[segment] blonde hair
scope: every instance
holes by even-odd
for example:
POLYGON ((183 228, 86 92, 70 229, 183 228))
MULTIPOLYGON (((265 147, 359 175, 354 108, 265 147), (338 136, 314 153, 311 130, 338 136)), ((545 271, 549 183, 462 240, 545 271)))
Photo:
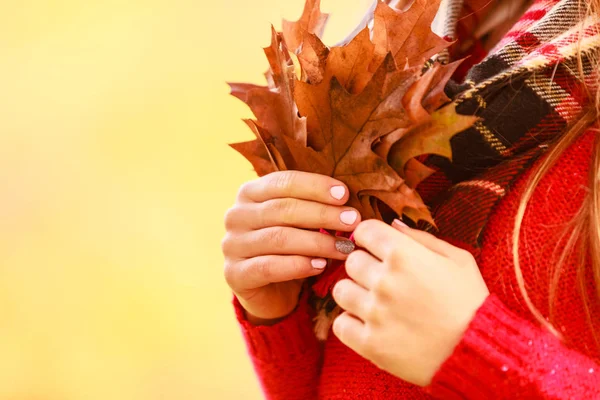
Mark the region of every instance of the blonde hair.
MULTIPOLYGON (((513 233, 513 246, 512 250, 517 284, 528 308, 539 322, 558 337, 562 338, 561 334, 555 327, 554 309, 559 282, 567 260, 574 256, 577 262, 577 280, 585 311, 597 344, 600 348, 600 333, 594 331, 589 306, 595 301, 600 301, 600 132, 598 124, 600 113, 600 98, 599 81, 594 84, 588 84, 586 89, 591 101, 582 114, 552 146, 548 153, 532 173, 518 208, 513 233), (552 267, 549 302, 549 315, 547 320, 529 297, 519 257, 521 232, 524 218, 529 203, 538 185, 568 147, 590 129, 598 131, 595 140, 589 175, 589 190, 580 208, 565 230, 559 245, 561 246, 557 262, 552 267), (587 289, 590 272, 593 277, 596 290, 591 296, 587 289)), ((587 15, 600 12, 600 0, 580 0, 581 12, 587 15)), ((580 51, 578 59, 578 67, 582 82, 585 82, 584 75, 583 56, 580 51)), ((596 54, 587 54, 596 69, 599 65, 597 51, 596 54)))

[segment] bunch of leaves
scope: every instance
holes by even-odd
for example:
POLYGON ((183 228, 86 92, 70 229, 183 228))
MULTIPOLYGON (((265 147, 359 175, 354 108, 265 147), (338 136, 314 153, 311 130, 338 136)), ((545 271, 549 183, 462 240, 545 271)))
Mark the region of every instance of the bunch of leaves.
POLYGON ((362 27, 341 45, 328 47, 320 39, 329 15, 320 12, 320 0, 306 0, 303 14, 297 22, 283 21, 282 33, 272 28, 271 46, 264 48, 270 67, 266 74, 267 86, 230 82, 231 93, 250 107, 256 119, 245 121, 255 135, 255 140, 230 145, 250 161, 259 177, 279 170, 297 170, 329 175, 345 183, 350 191, 349 205, 357 208, 364 218, 381 218, 382 203, 399 215, 404 215, 416 222, 422 220, 435 223, 415 188, 434 171, 416 159, 422 155, 435 154, 452 159, 450 138, 474 124, 476 118, 457 114, 454 105, 444 93, 444 87, 459 64, 427 63, 433 57, 451 44, 431 32, 431 25, 441 0, 415 0, 408 9, 400 10, 383 1, 376 1, 362 27))

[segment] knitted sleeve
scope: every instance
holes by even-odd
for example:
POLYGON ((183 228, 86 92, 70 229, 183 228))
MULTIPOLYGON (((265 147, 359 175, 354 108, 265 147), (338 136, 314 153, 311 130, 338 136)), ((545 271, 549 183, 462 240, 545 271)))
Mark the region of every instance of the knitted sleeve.
POLYGON ((582 354, 568 348, 550 333, 513 313, 494 295, 490 295, 477 313, 463 337, 451 356, 447 359, 435 376, 432 383, 426 390, 435 397, 441 399, 554 399, 600 399, 600 366, 582 354))
POLYGON ((317 398, 317 389, 321 359, 321 346, 313 332, 312 313, 308 304, 307 295, 302 295, 297 309, 282 321, 272 326, 256 326, 247 321, 244 310, 235 296, 233 302, 238 320, 254 367, 266 399, 271 400, 304 400, 317 398))

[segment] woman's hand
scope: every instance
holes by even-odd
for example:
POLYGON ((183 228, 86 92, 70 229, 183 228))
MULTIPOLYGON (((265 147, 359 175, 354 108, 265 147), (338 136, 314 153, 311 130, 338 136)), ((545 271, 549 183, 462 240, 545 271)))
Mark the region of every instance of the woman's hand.
POLYGON ((226 235, 221 245, 225 258, 225 277, 229 285, 246 311, 249 321, 256 324, 273 323, 291 313, 296 307, 303 280, 308 277, 320 274, 326 266, 326 258, 345 260, 347 255, 338 250, 336 244, 349 241, 318 232, 319 228, 351 232, 360 221, 360 216, 355 209, 343 206, 349 198, 348 189, 344 184, 330 177, 297 171, 286 171, 271 174, 243 185, 239 192, 235 205, 227 212, 225 219, 226 235))
POLYGON ((347 273, 352 278, 338 282, 333 291, 334 300, 346 311, 334 321, 333 330, 340 340, 355 351, 381 368, 402 379, 421 386, 428 385, 441 365, 452 353, 479 307, 483 304, 489 293, 474 259, 470 253, 442 241, 427 233, 409 228, 398 221, 392 227, 380 221, 370 220, 361 223, 354 233, 355 243, 367 251, 356 251, 349 256, 346 262, 347 273))

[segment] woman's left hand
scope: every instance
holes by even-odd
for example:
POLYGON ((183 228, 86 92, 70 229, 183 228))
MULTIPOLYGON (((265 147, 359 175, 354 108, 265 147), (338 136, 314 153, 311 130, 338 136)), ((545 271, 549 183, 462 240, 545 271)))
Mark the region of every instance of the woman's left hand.
POLYGON ((345 312, 334 321, 333 331, 343 343, 384 370, 404 380, 422 386, 428 385, 441 365, 452 353, 454 348, 460 341, 475 313, 488 296, 489 292, 472 255, 466 251, 451 245, 425 232, 411 229, 398 221, 391 226, 375 219, 360 223, 353 234, 358 246, 364 249, 353 252, 346 261, 346 271, 351 278, 336 283, 332 296, 345 312))

